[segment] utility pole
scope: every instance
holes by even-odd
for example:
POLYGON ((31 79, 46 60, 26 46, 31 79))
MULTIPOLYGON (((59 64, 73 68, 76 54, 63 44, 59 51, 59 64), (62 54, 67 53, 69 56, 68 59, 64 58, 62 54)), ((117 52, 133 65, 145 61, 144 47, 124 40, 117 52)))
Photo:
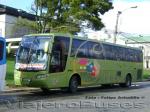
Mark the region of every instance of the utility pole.
POLYGON ((127 10, 133 8, 137 8, 137 6, 133 6, 135 7, 131 7, 126 9, 122 11, 118 11, 117 14, 116 22, 114 36, 113 43, 115 43, 116 44, 118 32, 118 28, 119 18, 122 13, 127 10))
POLYGON ((114 43, 116 44, 118 32, 118 26, 120 14, 123 12, 119 11, 118 10, 117 16, 115 29, 114 38, 114 43))

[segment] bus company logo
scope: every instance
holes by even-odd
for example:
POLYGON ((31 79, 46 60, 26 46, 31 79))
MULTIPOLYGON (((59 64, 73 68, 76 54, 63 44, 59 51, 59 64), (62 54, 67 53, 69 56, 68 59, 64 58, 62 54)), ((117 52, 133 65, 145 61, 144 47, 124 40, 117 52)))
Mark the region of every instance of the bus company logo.
POLYGON ((81 58, 83 59, 79 59, 79 61, 78 61, 80 65, 80 71, 83 72, 87 72, 93 77, 97 77, 99 74, 99 70, 100 72, 99 68, 100 68, 98 63, 94 62, 96 61, 91 61, 85 58, 81 58))
POLYGON ((44 69, 44 64, 28 64, 16 63, 15 68, 18 69, 24 69, 22 70, 27 69, 32 69, 39 70, 44 69))

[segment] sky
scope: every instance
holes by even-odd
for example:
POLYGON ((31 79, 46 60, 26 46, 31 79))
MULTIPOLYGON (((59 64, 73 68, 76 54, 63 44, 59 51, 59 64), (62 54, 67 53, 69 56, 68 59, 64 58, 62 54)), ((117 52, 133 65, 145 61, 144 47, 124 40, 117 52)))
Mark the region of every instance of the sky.
MULTIPOLYGON (((110 0, 114 2, 113 3, 114 9, 107 12, 101 17, 103 22, 108 30, 112 30, 114 31, 116 23, 117 12, 120 11, 122 11, 122 14, 119 16, 118 31, 130 33, 143 34, 150 34, 150 0, 110 0), (137 6, 137 8, 130 8, 134 6, 137 6)), ((2 4, 13 7, 18 9, 22 9, 27 11, 28 13, 30 10, 31 4, 32 4, 34 0, 0 0, 0 4, 2 4)))
POLYGON ((103 22, 106 26, 106 29, 114 30, 115 29, 117 14, 118 11, 120 11, 123 13, 119 16, 118 31, 130 33, 143 34, 150 34, 150 4, 150 0, 114 0, 113 4, 114 8, 114 9, 109 11, 102 17, 103 22), (137 8, 132 8, 130 7, 135 7, 133 6, 137 6, 137 8))
POLYGON ((24 10, 28 12, 30 11, 31 5, 34 1, 35 0, 0 0, 0 4, 2 4, 13 7, 15 8, 24 10))

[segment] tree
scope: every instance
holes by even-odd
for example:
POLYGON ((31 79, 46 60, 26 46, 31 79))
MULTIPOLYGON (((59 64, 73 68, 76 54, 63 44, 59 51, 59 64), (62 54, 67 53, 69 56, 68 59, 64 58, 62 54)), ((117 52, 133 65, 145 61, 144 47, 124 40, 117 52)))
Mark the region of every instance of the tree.
MULTIPOLYGON (((43 18, 41 20, 50 31, 62 31, 69 32, 73 33, 78 32, 82 29, 83 25, 88 28, 90 28, 94 30, 100 30, 104 25, 101 20, 100 16, 102 15, 109 10, 112 9, 112 3, 107 0, 35 0, 36 9, 40 12, 39 17, 39 18, 43 18)), ((38 12, 37 13, 38 15, 38 12)))
POLYGON ((45 19, 45 13, 43 13, 43 10, 46 9, 46 5, 45 7, 46 3, 46 0, 36 0, 33 2, 35 3, 31 5, 31 12, 36 15, 36 21, 38 28, 37 32, 43 32, 43 30, 45 30, 46 23, 46 19, 43 20, 44 17, 45 19))

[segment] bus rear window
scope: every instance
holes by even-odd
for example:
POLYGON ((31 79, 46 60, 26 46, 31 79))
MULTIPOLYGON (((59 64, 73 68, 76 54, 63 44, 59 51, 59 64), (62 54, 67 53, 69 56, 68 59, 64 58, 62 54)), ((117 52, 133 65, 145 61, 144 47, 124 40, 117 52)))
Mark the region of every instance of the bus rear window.
POLYGON ((0 62, 3 58, 3 54, 4 48, 4 42, 2 41, 0 41, 0 62))

